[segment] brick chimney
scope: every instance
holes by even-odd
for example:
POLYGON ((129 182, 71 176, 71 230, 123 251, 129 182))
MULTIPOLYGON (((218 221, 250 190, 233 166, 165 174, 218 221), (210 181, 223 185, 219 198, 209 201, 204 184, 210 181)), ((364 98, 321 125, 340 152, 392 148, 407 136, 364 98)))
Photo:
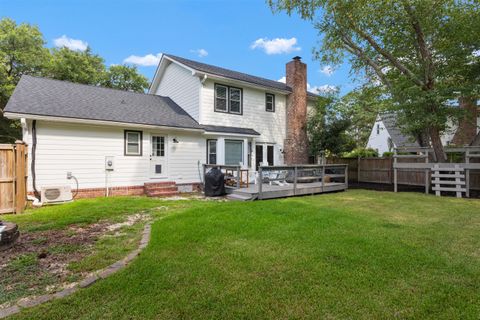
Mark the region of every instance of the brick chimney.
POLYGON ((468 97, 463 97, 458 100, 460 107, 465 112, 462 119, 459 120, 458 128, 457 129, 452 140, 452 144, 460 146, 469 145, 475 138, 477 134, 477 112, 476 99, 468 97))
POLYGON ((301 164, 308 164, 308 153, 306 125, 307 119, 307 68, 306 64, 302 63, 300 57, 296 56, 291 61, 286 64, 286 82, 287 86, 291 87, 292 91, 287 97, 286 139, 284 143, 284 160, 286 165, 301 164))

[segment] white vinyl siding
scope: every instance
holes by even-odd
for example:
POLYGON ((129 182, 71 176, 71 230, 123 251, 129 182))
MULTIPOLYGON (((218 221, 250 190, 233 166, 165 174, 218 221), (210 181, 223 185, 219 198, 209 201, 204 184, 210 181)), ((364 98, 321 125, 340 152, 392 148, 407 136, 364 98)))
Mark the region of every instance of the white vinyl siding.
POLYGON ((192 75, 191 71, 184 68, 175 63, 170 63, 166 68, 157 90, 155 94, 169 97, 197 121, 199 121, 199 109, 200 81, 198 77, 192 75))
MULTIPOLYGON (((203 164, 206 158, 206 145, 205 138, 195 133, 168 132, 159 130, 154 132, 144 129, 134 129, 143 132, 142 142, 143 154, 139 156, 124 156, 124 132, 125 128, 112 126, 88 125, 37 121, 37 138, 36 167, 37 189, 46 186, 71 185, 73 189, 76 185, 70 180, 65 179, 67 172, 71 172, 78 179, 80 188, 105 188, 105 156, 114 156, 115 168, 109 175, 109 186, 129 186, 142 185, 146 182, 158 181, 151 179, 150 153, 144 150, 152 150, 151 143, 151 135, 163 136, 167 139, 177 138, 179 143, 165 143, 168 169, 168 176, 163 180, 184 183, 200 182, 198 163, 203 164)), ((29 161, 31 162, 31 133, 26 137, 29 148, 29 161)), ((31 172, 29 172, 29 191, 32 191, 31 178, 31 172)), ((29 132, 31 132, 31 121, 29 121, 29 132)))
MULTIPOLYGON (((242 87, 243 105, 242 115, 226 113, 215 112, 214 109, 215 98, 214 81, 207 79, 202 88, 201 115, 200 123, 207 125, 216 125, 238 127, 251 128, 262 134, 255 140, 258 142, 265 142, 277 144, 278 149, 282 148, 286 134, 286 96, 281 94, 276 94, 275 99, 276 112, 265 112, 265 91, 258 89, 242 87)), ((283 163, 283 159, 278 158, 278 164, 283 163)), ((278 151, 279 158, 282 154, 278 151)))

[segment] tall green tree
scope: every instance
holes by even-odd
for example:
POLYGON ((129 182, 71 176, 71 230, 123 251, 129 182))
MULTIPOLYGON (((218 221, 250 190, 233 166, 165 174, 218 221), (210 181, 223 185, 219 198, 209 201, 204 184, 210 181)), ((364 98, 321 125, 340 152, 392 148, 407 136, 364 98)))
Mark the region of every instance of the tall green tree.
POLYGON ((23 74, 38 75, 42 73, 49 59, 49 51, 44 46, 45 42, 41 33, 37 27, 25 23, 17 25, 12 19, 5 18, 0 20, 0 142, 12 142, 20 136, 20 131, 18 123, 14 121, 10 121, 3 117, 3 110, 16 85, 23 74))
POLYGON ((93 85, 99 85, 105 77, 105 67, 103 58, 96 54, 92 53, 90 48, 88 48, 84 51, 75 51, 65 47, 60 48, 55 48, 51 50, 52 54, 52 58, 48 67, 47 76, 55 79, 68 81, 78 83, 93 85))
POLYGON ((335 110, 335 106, 338 102, 337 93, 329 94, 319 97, 313 109, 309 110, 309 114, 307 120, 307 126, 310 154, 316 156, 319 152, 323 151, 331 155, 338 155, 351 150, 355 147, 355 143, 347 131, 351 124, 350 120, 344 117, 335 110))
POLYGON ((478 1, 459 0, 268 0, 273 9, 290 13, 297 12, 305 19, 312 21, 323 37, 320 47, 316 51, 316 57, 325 63, 339 63, 348 59, 354 71, 369 79, 371 83, 380 82, 394 100, 401 124, 410 132, 426 133, 434 150, 438 161, 447 161, 440 137, 447 124, 447 120, 458 113, 448 103, 463 96, 471 97, 472 101, 479 96, 478 68, 480 59, 475 53, 480 49, 480 6, 478 1))
POLYGON ((346 131, 347 135, 350 136, 354 143, 355 148, 364 148, 366 145, 371 132, 372 127, 378 114, 384 111, 390 110, 393 108, 392 101, 385 94, 385 90, 378 86, 364 85, 348 93, 339 99, 332 107, 336 115, 349 121, 350 125, 346 131))
POLYGON ((119 65, 111 65, 108 69, 101 83, 102 86, 112 88, 136 92, 144 92, 149 87, 149 83, 148 79, 144 76, 140 74, 135 66, 119 65))

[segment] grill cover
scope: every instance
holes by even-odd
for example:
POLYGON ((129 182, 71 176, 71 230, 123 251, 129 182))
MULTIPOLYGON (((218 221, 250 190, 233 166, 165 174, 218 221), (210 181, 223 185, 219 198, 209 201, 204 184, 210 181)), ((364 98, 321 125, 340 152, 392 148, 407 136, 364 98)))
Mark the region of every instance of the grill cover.
POLYGON ((205 196, 213 197, 214 196, 221 196, 225 195, 224 176, 224 175, 219 168, 214 167, 209 171, 205 174, 205 196))

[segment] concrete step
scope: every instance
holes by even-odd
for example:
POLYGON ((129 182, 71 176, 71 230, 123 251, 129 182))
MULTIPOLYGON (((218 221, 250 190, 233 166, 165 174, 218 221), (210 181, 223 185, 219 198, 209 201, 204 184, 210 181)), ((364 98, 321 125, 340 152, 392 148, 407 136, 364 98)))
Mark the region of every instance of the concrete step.
POLYGON ((165 181, 163 182, 154 182, 144 183, 144 187, 147 188, 156 187, 171 186, 175 186, 176 184, 176 182, 172 181, 165 181))
POLYGON ((233 193, 232 194, 228 194, 226 198, 233 201, 248 201, 253 200, 253 199, 252 195, 239 194, 233 193))
POLYGON ((157 191, 155 192, 147 193, 147 196, 150 197, 167 197, 176 196, 179 194, 178 191, 157 191))
POLYGON ((162 186, 160 187, 146 187, 145 190, 146 193, 151 192, 163 191, 166 192, 176 192, 178 191, 178 187, 176 186, 162 186))

